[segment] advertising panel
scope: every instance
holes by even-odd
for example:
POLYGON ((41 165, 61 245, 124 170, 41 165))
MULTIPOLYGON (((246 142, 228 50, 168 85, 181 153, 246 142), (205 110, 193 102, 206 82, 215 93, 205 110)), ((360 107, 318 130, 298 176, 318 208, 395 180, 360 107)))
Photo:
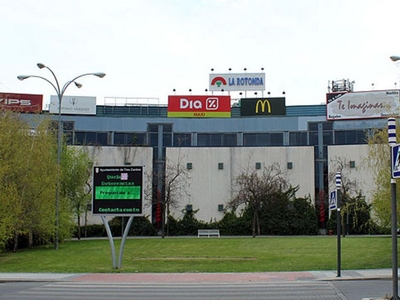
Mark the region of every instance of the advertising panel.
POLYGON ((95 166, 93 169, 93 180, 92 211, 93 214, 107 215, 143 215, 143 166, 112 166, 108 167, 104 166, 95 166))
POLYGON ((385 118, 391 116, 399 116, 399 90, 382 90, 378 91, 348 92, 327 93, 327 102, 326 106, 327 112, 327 120, 342 120, 355 119, 378 118, 385 118))
MULTIPOLYGON (((96 115, 96 97, 80 96, 63 96, 61 106, 61 114, 87 115, 96 115)), ((59 101, 58 96, 52 95, 50 99, 50 103, 49 112, 53 114, 59 114, 59 101)))
POLYGON ((241 99, 240 104, 240 110, 241 116, 259 116, 282 115, 286 115, 285 97, 270 97, 266 98, 247 98, 241 99))
POLYGON ((212 91, 261 91, 265 90, 265 73, 227 73, 223 74, 209 74, 209 90, 212 91))
POLYGON ((202 118, 229 118, 231 115, 230 96, 203 95, 199 96, 188 95, 176 96, 168 96, 168 117, 202 118))
POLYGON ((20 112, 40 113, 42 111, 43 99, 43 95, 31 94, 2 93, 0 91, 0 110, 8 110, 20 112))

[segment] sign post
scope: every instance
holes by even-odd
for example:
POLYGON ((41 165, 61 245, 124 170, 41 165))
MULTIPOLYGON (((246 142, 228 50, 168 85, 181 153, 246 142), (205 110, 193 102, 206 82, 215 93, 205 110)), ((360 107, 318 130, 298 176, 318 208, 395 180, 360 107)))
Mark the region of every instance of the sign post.
POLYGON ((134 216, 143 216, 143 189, 144 185, 143 170, 143 166, 112 166, 110 167, 96 166, 93 169, 93 188, 92 211, 93 215, 100 215, 106 229, 110 244, 113 266, 113 268, 121 268, 124 245, 134 216), (114 243, 111 231, 106 216, 129 216, 128 222, 125 228, 121 243, 118 267, 116 263, 116 257, 114 243))
POLYGON ((392 265, 393 295, 391 299, 398 299, 398 265, 397 242, 397 220, 396 185, 396 178, 400 178, 400 172, 399 151, 400 145, 396 143, 396 118, 388 118, 388 139, 389 145, 391 149, 391 172, 392 176, 391 181, 391 211, 392 209, 391 219, 392 227, 391 225, 392 245, 392 265))
POLYGON ((335 182, 336 188, 336 204, 337 224, 337 277, 341 277, 341 212, 340 193, 340 189, 342 185, 341 174, 340 172, 336 172, 335 182))

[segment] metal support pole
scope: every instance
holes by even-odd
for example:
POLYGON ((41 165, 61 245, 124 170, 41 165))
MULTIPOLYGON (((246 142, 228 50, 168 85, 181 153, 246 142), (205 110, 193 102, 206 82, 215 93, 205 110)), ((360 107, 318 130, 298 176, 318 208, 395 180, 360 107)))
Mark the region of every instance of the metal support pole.
POLYGON ((101 218, 105 227, 109 241, 111 250, 112 261, 112 265, 113 269, 116 269, 117 267, 116 260, 116 256, 114 243, 112 233, 108 222, 106 216, 101 216, 101 218))
POLYGON ((118 263, 118 269, 121 269, 122 264, 122 260, 124 248, 125 242, 127 238, 130 227, 134 218, 133 214, 132 216, 130 216, 126 226, 124 232, 121 243, 119 256, 118 263))
POLYGON ((396 191, 396 180, 392 178, 391 181, 391 206, 392 212, 391 216, 392 226, 391 230, 392 240, 392 268, 393 288, 393 295, 392 299, 399 299, 398 296, 398 269, 397 246, 397 214, 396 191))
POLYGON ((336 176, 335 180, 336 188, 337 207, 336 211, 337 217, 337 277, 341 277, 341 200, 340 202, 341 195, 340 191, 341 183, 341 174, 340 172, 336 172, 336 176))
POLYGON ((393 174, 393 163, 395 158, 393 156, 393 147, 396 146, 396 118, 388 118, 388 139, 390 148, 391 176, 391 222, 392 250, 392 285, 393 289, 392 294, 392 299, 399 299, 398 294, 398 264, 397 241, 397 215, 396 184, 396 180, 393 174))

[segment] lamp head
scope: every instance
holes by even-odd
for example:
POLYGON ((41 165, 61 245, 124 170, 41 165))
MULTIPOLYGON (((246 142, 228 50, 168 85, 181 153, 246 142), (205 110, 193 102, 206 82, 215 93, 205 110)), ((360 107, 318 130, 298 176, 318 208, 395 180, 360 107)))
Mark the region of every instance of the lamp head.
POLYGON ((82 86, 83 85, 79 83, 74 81, 74 83, 77 88, 81 88, 82 86))
POLYGON ((16 77, 20 80, 21 80, 21 81, 26 79, 30 77, 29 75, 20 75, 16 77))
POLYGON ((99 73, 93 73, 93 75, 99 77, 100 78, 104 78, 102 77, 106 76, 106 74, 101 72, 97 72, 99 73))
POLYGON ((37 63, 38 68, 40 68, 41 69, 47 67, 45 65, 41 63, 37 63))

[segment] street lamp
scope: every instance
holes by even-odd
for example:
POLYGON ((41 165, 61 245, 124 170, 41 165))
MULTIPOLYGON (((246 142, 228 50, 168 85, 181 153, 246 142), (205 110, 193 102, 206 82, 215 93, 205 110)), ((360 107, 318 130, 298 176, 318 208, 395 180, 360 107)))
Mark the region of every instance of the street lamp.
POLYGON ((57 148, 57 160, 58 170, 56 190, 56 211, 55 236, 55 240, 54 249, 58 251, 59 229, 59 217, 60 183, 61 153, 62 130, 61 121, 61 111, 62 99, 65 92, 71 83, 74 83, 77 88, 81 88, 83 84, 76 82, 77 79, 82 77, 91 75, 103 78, 106 74, 101 72, 93 73, 85 73, 78 76, 66 82, 61 89, 58 79, 52 69, 41 63, 37 63, 38 68, 42 69, 44 68, 48 69, 51 73, 54 79, 54 83, 46 78, 41 76, 33 75, 20 75, 16 77, 21 81, 30 78, 38 78, 43 80, 49 83, 53 87, 56 92, 58 99, 58 106, 59 104, 58 113, 58 125, 57 148))
POLYGON ((395 62, 399 60, 400 60, 400 56, 390 56, 390 59, 395 62))

